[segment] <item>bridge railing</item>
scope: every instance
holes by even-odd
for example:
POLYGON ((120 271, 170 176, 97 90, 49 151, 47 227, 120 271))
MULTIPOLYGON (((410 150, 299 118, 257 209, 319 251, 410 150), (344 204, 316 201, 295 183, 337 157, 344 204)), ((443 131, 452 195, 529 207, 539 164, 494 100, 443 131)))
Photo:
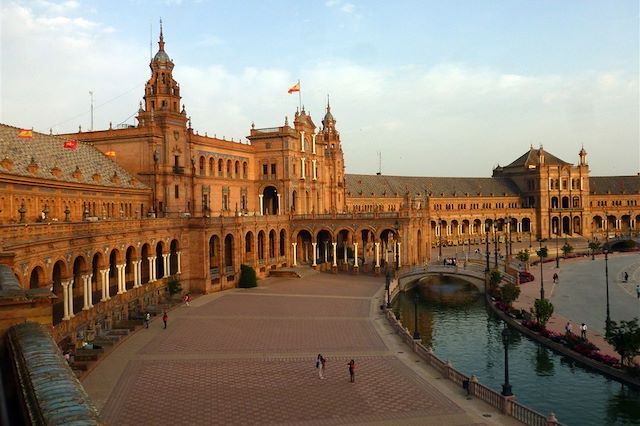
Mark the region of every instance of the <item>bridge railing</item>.
POLYGON ((439 374, 462 388, 467 389, 468 395, 475 396, 495 408, 529 426, 562 426, 552 413, 547 417, 515 401, 513 396, 504 396, 498 392, 480 384, 475 376, 468 377, 454 368, 449 361, 444 362, 437 357, 430 348, 425 347, 421 342, 414 340, 409 330, 405 328, 390 309, 386 309, 385 314, 391 326, 406 344, 427 364, 437 370, 439 374))

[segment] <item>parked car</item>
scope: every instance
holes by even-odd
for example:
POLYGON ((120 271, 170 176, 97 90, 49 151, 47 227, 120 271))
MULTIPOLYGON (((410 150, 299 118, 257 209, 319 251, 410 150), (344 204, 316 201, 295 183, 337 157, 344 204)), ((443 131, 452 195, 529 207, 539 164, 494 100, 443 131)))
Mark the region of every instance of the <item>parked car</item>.
POLYGON ((527 271, 519 271, 519 280, 521 284, 524 283, 532 281, 535 279, 534 275, 527 271))

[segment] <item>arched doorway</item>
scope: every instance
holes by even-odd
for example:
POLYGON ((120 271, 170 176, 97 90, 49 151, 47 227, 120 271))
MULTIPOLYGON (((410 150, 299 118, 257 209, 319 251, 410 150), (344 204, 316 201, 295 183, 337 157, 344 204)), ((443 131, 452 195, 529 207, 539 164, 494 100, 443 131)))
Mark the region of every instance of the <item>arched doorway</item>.
POLYGON ((270 230, 268 236, 268 251, 269 263, 274 265, 275 261, 275 253, 276 247, 275 242, 276 234, 275 230, 270 230))
POLYGON ((162 279, 165 275, 165 268, 163 254, 163 245, 160 241, 156 246, 156 278, 158 279, 162 279))
POLYGON ((253 265, 254 247, 254 236, 253 232, 249 231, 245 234, 245 239, 244 262, 253 265))
POLYGON ((56 297, 52 309, 52 323, 54 326, 60 323, 64 315, 64 294, 62 284, 62 280, 66 274, 66 265, 61 259, 54 264, 52 277, 53 285, 53 293, 56 297))
POLYGON ((316 261, 318 264, 326 262, 333 262, 333 254, 332 237, 329 231, 325 230, 322 230, 318 232, 316 239, 317 243, 317 259, 316 261))
POLYGON ((170 254, 169 263, 170 271, 170 275, 174 275, 178 273, 178 252, 179 248, 178 245, 178 241, 174 239, 174 240, 171 241, 170 248, 170 254))
POLYGON ((39 266, 37 266, 31 271, 29 283, 29 288, 32 289, 37 289, 44 285, 44 273, 43 269, 39 266))
POLYGON ((265 232, 262 230, 258 232, 257 247, 258 261, 260 264, 264 264, 265 254, 265 232))
POLYGON ((278 195, 277 188, 273 186, 267 186, 263 191, 263 210, 262 214, 267 215, 278 215, 279 211, 278 195))
POLYGON ((562 233, 566 235, 569 234, 571 234, 571 222, 570 217, 566 216, 565 216, 563 217, 562 218, 562 233))
POLYGON ((297 245, 296 244, 297 260, 298 263, 307 264, 311 264, 313 252, 312 251, 312 237, 308 230, 302 230, 298 232, 296 239, 297 245))
POLYGON ((286 233, 284 229, 280 229, 279 248, 279 256, 284 257, 286 256, 286 233))
POLYGON ((220 265, 220 238, 216 235, 211 235, 209 242, 209 267, 211 276, 216 276, 220 273, 219 269, 220 265))
POLYGON ((234 258, 233 260, 234 244, 234 239, 232 234, 227 234, 225 238, 224 245, 224 250, 225 250, 224 254, 226 273, 233 273, 234 258))

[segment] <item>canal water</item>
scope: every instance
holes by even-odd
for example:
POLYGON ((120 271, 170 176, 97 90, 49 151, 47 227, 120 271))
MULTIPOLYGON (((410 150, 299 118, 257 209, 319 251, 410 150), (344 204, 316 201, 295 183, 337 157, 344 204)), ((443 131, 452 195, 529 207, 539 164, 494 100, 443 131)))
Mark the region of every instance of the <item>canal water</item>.
MULTIPOLYGON (((519 402, 545 415, 554 412, 559 421, 566 425, 640 425, 640 390, 634 389, 580 366, 567 357, 561 356, 512 330, 509 347, 509 374, 513 392, 519 402)), ((414 300, 415 291, 420 291, 420 300, 418 306, 418 327, 423 343, 432 347, 435 354, 442 360, 450 360, 454 368, 466 375, 476 374, 480 383, 500 392, 504 381, 504 348, 501 335, 503 323, 486 309, 483 298, 476 287, 460 279, 448 277, 421 278, 419 290, 400 294, 394 301, 394 311, 399 312, 402 323, 413 332, 415 319, 414 300)))

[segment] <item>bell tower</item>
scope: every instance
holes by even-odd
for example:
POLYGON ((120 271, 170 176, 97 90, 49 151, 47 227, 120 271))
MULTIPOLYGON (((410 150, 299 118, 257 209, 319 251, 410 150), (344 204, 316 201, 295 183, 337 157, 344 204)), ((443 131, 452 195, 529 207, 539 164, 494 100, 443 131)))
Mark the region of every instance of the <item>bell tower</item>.
POLYGON ((172 73, 174 65, 165 50, 165 44, 163 35, 162 20, 160 22, 159 50, 150 62, 151 76, 147 82, 145 88, 144 105, 141 103, 137 118, 140 126, 148 126, 154 124, 165 125, 169 119, 174 124, 178 123, 185 127, 187 120, 185 108, 180 106, 180 86, 173 78, 172 73))
POLYGON ((336 121, 331 112, 329 97, 327 97, 326 113, 322 121, 322 128, 319 133, 318 138, 325 147, 328 168, 330 179, 330 194, 332 211, 340 212, 344 211, 345 201, 344 161, 343 154, 341 147, 340 133, 336 130, 336 121))

